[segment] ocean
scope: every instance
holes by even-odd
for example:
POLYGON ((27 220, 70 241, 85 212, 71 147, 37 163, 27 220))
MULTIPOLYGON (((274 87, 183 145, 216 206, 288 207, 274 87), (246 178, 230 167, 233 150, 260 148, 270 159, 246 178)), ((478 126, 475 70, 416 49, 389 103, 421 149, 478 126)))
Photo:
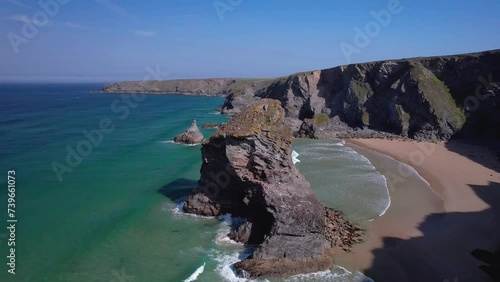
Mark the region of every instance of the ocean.
MULTIPOLYGON (((223 103, 223 98, 170 95, 139 95, 89 94, 89 91, 100 89, 103 85, 93 84, 0 84, 0 134, 0 173, 4 174, 0 181, 0 255, 2 262, 0 269, 0 281, 96 281, 111 282, 144 281, 248 281, 235 277, 230 265, 244 257, 247 252, 243 246, 233 243, 225 236, 233 219, 229 216, 217 218, 207 218, 183 214, 181 210, 182 200, 196 185, 201 164, 200 145, 191 146, 175 144, 170 141, 175 135, 184 131, 195 118, 198 124, 227 121, 229 117, 218 114, 214 109, 223 103), (15 276, 7 272, 10 252, 9 239, 12 235, 7 228, 7 172, 15 169, 15 276)), ((298 168, 310 182, 319 199, 329 206, 343 211, 347 217, 356 222, 369 221, 384 213, 391 203, 385 179, 366 158, 338 141, 328 141, 295 139, 293 144, 298 168)), ((290 277, 284 281, 371 281, 360 273, 339 266, 324 272, 290 277)), ((214 129, 201 130, 206 138, 213 133, 214 129)))

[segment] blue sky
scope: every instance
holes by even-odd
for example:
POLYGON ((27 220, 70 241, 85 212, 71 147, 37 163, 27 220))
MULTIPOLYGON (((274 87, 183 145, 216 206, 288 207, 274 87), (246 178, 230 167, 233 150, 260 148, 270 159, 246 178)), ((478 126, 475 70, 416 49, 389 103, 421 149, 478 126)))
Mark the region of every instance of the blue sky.
POLYGON ((40 0, 45 3, 57 3, 57 9, 51 16, 37 1, 21 0, 0 0, 0 81, 93 81, 140 80, 147 74, 146 67, 159 65, 161 70, 170 74, 166 79, 213 77, 270 77, 286 75, 300 71, 327 68, 350 63, 389 59, 473 52, 500 48, 500 16, 500 1, 494 0, 465 1, 393 0, 350 1, 240 0, 210 0, 206 1, 168 0, 137 1, 127 0, 40 0), (365 33, 367 28, 372 28, 366 44, 356 44, 355 38, 360 30, 365 33), (373 13, 389 15, 391 20, 377 21, 373 13), (341 46, 350 46, 357 49, 347 57, 341 46), (37 30, 31 33, 26 31, 30 25, 37 30), (397 9, 388 9, 397 3, 397 9))

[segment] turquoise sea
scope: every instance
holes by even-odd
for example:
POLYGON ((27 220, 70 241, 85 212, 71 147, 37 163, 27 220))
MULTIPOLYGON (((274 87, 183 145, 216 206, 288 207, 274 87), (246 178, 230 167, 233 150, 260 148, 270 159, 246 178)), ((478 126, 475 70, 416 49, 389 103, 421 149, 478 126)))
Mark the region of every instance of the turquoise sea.
MULTIPOLYGON (((0 281, 83 281, 124 282, 139 281, 247 281, 235 277, 230 265, 246 256, 243 246, 234 244, 225 236, 231 221, 230 215, 216 219, 185 215, 179 209, 183 199, 197 184, 201 162, 200 145, 192 146, 180 145, 170 142, 175 135, 185 130, 195 118, 200 125, 210 122, 225 122, 228 117, 217 114, 214 109, 223 103, 223 98, 164 95, 137 96, 138 101, 129 95, 89 94, 90 90, 100 89, 103 85, 91 84, 0 84, 0 175, 1 192, 0 197, 0 281), (9 252, 7 222, 7 174, 8 170, 15 170, 16 182, 15 208, 16 228, 15 275, 9 274, 8 258, 9 252), (100 136, 95 130, 106 127, 107 131, 100 136)), ((296 140, 293 145, 300 161, 296 165, 310 182, 318 197, 327 205, 341 210, 352 220, 361 222, 373 219, 385 211, 390 202, 384 177, 361 155, 337 141, 296 140)), ((359 273, 349 271, 339 266, 325 272, 291 277, 285 281, 371 281, 359 273)), ((207 138, 215 130, 209 129, 202 131, 207 138)))

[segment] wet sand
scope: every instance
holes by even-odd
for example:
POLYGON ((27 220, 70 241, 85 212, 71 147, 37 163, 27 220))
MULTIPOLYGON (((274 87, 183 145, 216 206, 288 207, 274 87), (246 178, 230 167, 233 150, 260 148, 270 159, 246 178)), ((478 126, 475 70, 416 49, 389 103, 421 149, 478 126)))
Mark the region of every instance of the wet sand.
POLYGON ((351 270, 358 270, 379 281, 491 281, 478 267, 481 263, 469 254, 476 248, 492 250, 497 244, 500 234, 497 222, 500 200, 500 166, 495 155, 485 147, 460 141, 436 144, 373 139, 347 140, 347 145, 351 147, 368 158, 377 169, 386 176, 391 195, 391 206, 383 216, 361 225, 368 230, 364 243, 355 246, 352 253, 337 255, 335 263, 351 270))

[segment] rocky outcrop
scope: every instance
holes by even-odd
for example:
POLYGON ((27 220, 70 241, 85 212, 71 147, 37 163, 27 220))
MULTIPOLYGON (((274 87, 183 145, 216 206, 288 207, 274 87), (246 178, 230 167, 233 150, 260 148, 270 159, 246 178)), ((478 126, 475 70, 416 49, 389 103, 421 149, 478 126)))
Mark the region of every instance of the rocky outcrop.
POLYGON ((241 93, 231 93, 226 99, 222 112, 237 112, 241 106, 257 98, 270 98, 279 100, 286 113, 287 117, 304 121, 304 126, 314 130, 307 135, 323 136, 338 135, 358 137, 366 137, 375 136, 380 133, 423 140, 433 140, 448 139, 453 136, 482 133, 487 135, 500 134, 490 129, 500 126, 500 50, 486 52, 453 56, 396 60, 341 66, 329 69, 299 73, 276 79, 263 89, 241 93), (312 119, 316 119, 318 115, 325 115, 332 119, 331 126, 311 127, 312 119), (321 132, 316 132, 314 128, 323 128, 321 132))
POLYGON ((236 265, 240 275, 247 277, 290 275, 296 273, 323 270, 329 267, 332 261, 327 252, 331 245, 340 245, 348 243, 339 239, 335 234, 355 238, 360 229, 346 228, 344 224, 331 224, 338 218, 343 218, 338 214, 328 212, 314 194, 308 182, 293 164, 291 156, 292 130, 285 122, 285 113, 278 100, 262 99, 238 113, 226 124, 222 125, 216 132, 202 147, 202 158, 201 177, 197 187, 187 199, 183 208, 185 212, 211 216, 215 216, 227 213, 247 218, 244 223, 230 233, 230 237, 246 244, 259 245, 251 257, 236 265), (339 231, 344 229, 346 234, 339 231))
POLYGON ((204 138, 202 134, 196 124, 196 120, 193 120, 193 121, 191 125, 185 132, 174 137, 174 142, 188 144, 198 144, 203 142, 204 138))

